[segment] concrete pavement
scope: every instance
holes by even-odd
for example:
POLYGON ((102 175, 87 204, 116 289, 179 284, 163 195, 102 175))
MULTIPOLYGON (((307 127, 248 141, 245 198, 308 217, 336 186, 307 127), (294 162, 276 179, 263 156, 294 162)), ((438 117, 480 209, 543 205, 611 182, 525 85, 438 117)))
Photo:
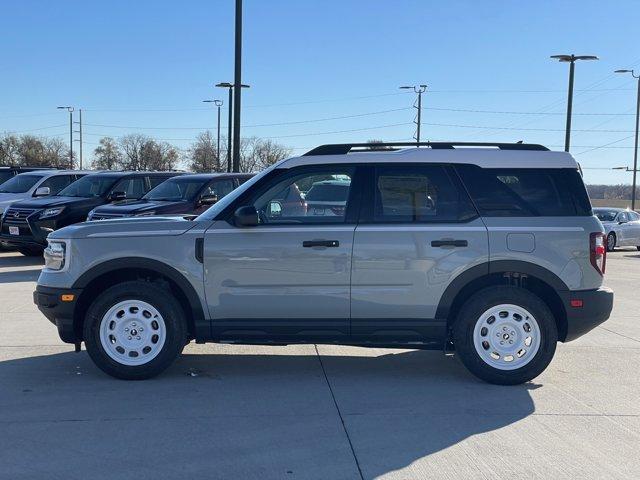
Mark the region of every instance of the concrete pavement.
POLYGON ((640 467, 640 325, 637 316, 640 304, 635 285, 640 281, 640 251, 620 250, 609 255, 606 282, 617 294, 612 319, 578 341, 559 345, 555 359, 545 373, 526 386, 502 387, 485 384, 470 375, 457 359, 430 352, 327 346, 256 347, 189 344, 179 361, 162 376, 145 382, 126 382, 111 379, 93 366, 86 353, 74 354, 72 346, 60 343, 54 327, 40 315, 30 299, 42 261, 7 253, 0 254, 0 479, 150 479, 173 478, 293 479, 542 478, 637 478, 640 467))

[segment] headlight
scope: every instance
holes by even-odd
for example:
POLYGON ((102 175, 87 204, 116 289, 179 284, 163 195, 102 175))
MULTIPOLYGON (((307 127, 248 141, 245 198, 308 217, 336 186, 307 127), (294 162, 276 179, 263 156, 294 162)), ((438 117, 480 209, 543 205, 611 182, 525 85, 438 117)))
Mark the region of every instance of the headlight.
POLYGON ((48 245, 44 252, 45 268, 58 271, 63 269, 65 265, 66 257, 66 245, 64 242, 54 241, 48 241, 48 245))
POLYGON ((156 214, 156 212, 154 211, 148 211, 141 213, 133 215, 136 217, 145 216, 152 216, 156 214))
POLYGON ((56 216, 60 214, 64 209, 64 207, 58 207, 54 208, 50 208, 46 209, 41 213, 39 218, 47 218, 56 216))
POLYGON ((93 217, 95 210, 91 210, 88 214, 86 221, 91 221, 93 217))

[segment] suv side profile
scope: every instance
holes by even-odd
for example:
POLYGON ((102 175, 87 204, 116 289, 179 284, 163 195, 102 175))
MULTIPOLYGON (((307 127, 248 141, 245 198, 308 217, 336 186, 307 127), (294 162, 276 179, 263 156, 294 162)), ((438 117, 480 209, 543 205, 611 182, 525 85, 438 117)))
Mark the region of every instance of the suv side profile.
POLYGON ((62 340, 80 347, 83 341, 95 364, 108 374, 125 379, 147 379, 166 369, 189 341, 255 344, 325 343, 377 347, 451 350, 477 377, 496 384, 518 384, 538 376, 551 361, 558 341, 572 341, 610 317, 614 292, 602 286, 606 257, 602 224, 594 216, 576 161, 567 153, 527 144, 390 143, 387 150, 369 150, 367 144, 322 145, 302 156, 283 160, 252 178, 194 220, 161 217, 114 220, 71 226, 51 233, 33 301, 56 327, 62 340), (306 197, 314 185, 340 182, 336 197, 324 199, 332 210, 306 208, 306 197))
POLYGON ((176 172, 109 172, 105 171, 85 176, 67 186, 55 195, 15 202, 4 212, 0 224, 0 241, 16 249, 26 256, 41 256, 47 243, 47 235, 66 226, 84 221, 91 210, 99 205, 120 201, 130 198, 139 199, 152 188, 169 178, 180 174, 176 172))

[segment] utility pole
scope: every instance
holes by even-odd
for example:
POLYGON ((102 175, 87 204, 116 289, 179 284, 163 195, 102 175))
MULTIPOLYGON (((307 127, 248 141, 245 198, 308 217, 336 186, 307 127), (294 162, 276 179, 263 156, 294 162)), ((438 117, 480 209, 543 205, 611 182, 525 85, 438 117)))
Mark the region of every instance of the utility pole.
POLYGON ((82 170, 83 168, 83 147, 82 124, 82 109, 79 109, 79 122, 73 122, 79 126, 79 130, 74 133, 79 133, 79 169, 82 170))
POLYGON ((421 95, 425 92, 427 88, 427 84, 420 84, 422 85, 404 86, 398 87, 401 89, 412 89, 417 95, 417 99, 413 106, 417 109, 417 116, 414 122, 416 125, 416 133, 414 137, 418 143, 420 143, 421 135, 421 114, 422 106, 421 95))
POLYGON ((635 135, 634 154, 633 169, 632 192, 632 210, 635 210, 636 197, 637 175, 638 168, 637 168, 639 132, 640 120, 640 74, 636 75, 634 70, 616 70, 615 73, 630 73, 637 81, 636 115, 635 128, 635 135))
POLYGON ((241 111, 241 87, 242 83, 241 74, 242 37, 242 0, 236 0, 235 19, 235 58, 234 81, 234 97, 233 140, 233 172, 239 172, 240 166, 240 133, 241 111))
POLYGON ((573 93, 575 62, 577 60, 598 60, 598 56, 586 55, 581 55, 577 56, 573 54, 569 55, 561 54, 563 55, 554 55, 549 58, 558 60, 559 62, 570 63, 569 76, 568 98, 567 105, 566 129, 565 132, 565 152, 569 152, 570 148, 570 141, 571 125, 572 113, 573 93))
POLYGON ((66 109, 69 113, 69 168, 73 170, 73 115, 74 107, 70 106, 58 106, 57 109, 66 109))
MULTIPOLYGON (((216 87, 223 88, 228 88, 228 114, 227 151, 227 172, 232 172, 232 140, 234 104, 234 85, 228 82, 223 82, 215 85, 216 87)), ((250 86, 245 84, 241 84, 241 88, 249 88, 250 86)), ((235 135, 233 135, 234 141, 235 143, 235 135)), ((239 145, 238 149, 239 152, 239 145)))

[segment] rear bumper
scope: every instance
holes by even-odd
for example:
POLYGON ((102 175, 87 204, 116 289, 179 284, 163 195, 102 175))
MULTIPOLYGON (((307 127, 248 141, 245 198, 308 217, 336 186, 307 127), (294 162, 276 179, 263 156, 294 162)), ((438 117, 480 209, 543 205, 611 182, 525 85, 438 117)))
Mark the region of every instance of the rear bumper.
POLYGON ((611 313, 613 305, 613 291, 609 288, 603 286, 598 289, 590 290, 572 291, 564 292, 562 296, 563 303, 567 314, 567 330, 564 342, 573 340, 585 334, 608 319, 611 313), (582 300, 582 307, 572 306, 572 300, 582 300))
POLYGON ((65 289, 46 287, 38 285, 33 294, 34 302, 49 321, 56 325, 61 340, 67 343, 75 343, 81 340, 80 335, 74 330, 74 317, 77 300, 81 292, 81 289, 65 289), (71 294, 75 295, 73 301, 62 301, 62 294, 71 294))

